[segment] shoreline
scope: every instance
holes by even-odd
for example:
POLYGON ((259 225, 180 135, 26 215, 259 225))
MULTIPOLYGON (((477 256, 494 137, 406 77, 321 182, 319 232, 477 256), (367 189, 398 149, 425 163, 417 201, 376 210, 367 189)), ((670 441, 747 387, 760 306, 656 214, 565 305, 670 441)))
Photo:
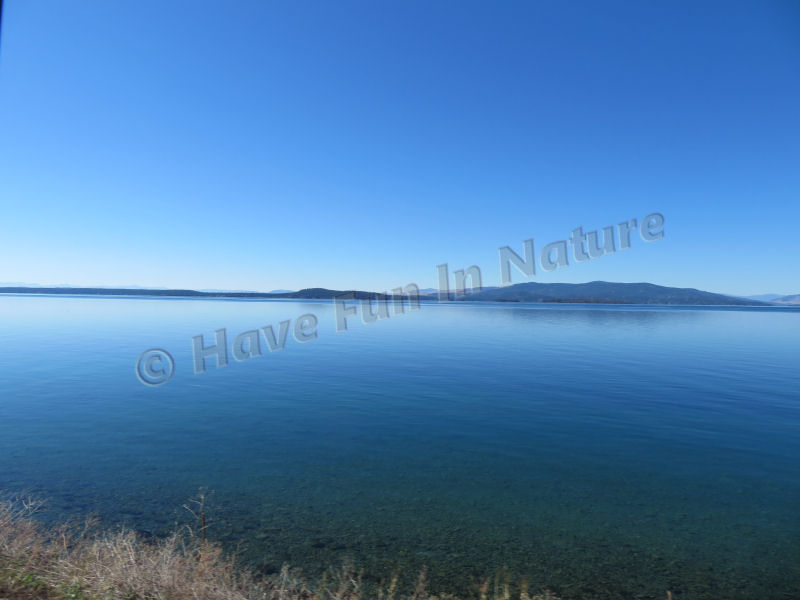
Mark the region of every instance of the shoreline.
MULTIPOLYGON (((0 297, 23 297, 124 299, 225 301, 280 302, 294 302, 311 301, 335 304, 335 297, 313 296, 296 297, 292 296, 267 294, 247 295, 212 293, 171 294, 167 293, 149 293, 152 291, 123 290, 129 293, 110 293, 118 290, 105 290, 101 292, 62 291, 33 288, 28 291, 9 291, 9 288, 0 288, 0 297)), ((456 305, 477 306, 508 305, 531 306, 564 305, 585 306, 618 306, 622 307, 704 309, 713 308, 722 309, 765 310, 793 311, 800 310, 800 305, 756 303, 748 304, 701 304, 638 302, 619 300, 571 298, 549 298, 538 300, 499 299, 493 300, 453 299, 441 301, 432 296, 420 295, 420 303, 429 306, 452 306, 456 305)), ((392 300, 391 297, 371 292, 356 292, 355 300, 392 300)), ((335 292, 339 294, 350 294, 354 292, 335 292)))
MULTIPOLYGON (((0 500, 0 596, 5 600, 143 600, 157 598, 175 600, 363 600, 459 600, 455 595, 430 593, 424 568, 410 585, 401 583, 399 573, 390 573, 376 586, 366 585, 364 573, 347 561, 339 567, 329 567, 320 581, 312 581, 285 564, 275 576, 260 576, 225 552, 220 544, 205 537, 205 513, 198 513, 195 527, 185 525, 162 537, 148 539, 132 529, 103 530, 91 518, 80 524, 45 525, 33 517, 42 504, 26 499, 0 500)), ((511 600, 512 583, 506 574, 486 578, 476 589, 475 600, 511 600)), ((530 593, 526 584, 520 581, 516 595, 519 600, 561 600, 547 588, 540 593, 530 593)))

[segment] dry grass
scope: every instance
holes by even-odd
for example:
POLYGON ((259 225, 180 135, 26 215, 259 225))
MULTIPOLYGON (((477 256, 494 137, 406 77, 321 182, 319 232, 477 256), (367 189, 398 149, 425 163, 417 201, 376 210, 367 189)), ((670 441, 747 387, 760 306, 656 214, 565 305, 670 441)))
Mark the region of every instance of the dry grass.
MULTIPOLYGON (((95 523, 88 522, 79 527, 67 526, 47 528, 33 518, 40 504, 22 499, 0 500, 0 600, 256 600, 367 600, 370 596, 376 600, 455 600, 450 596, 434 596, 427 591, 425 573, 421 573, 413 589, 404 592, 398 589, 398 577, 391 578, 387 584, 368 594, 363 589, 361 575, 350 564, 328 572, 321 582, 311 585, 286 565, 275 578, 258 578, 224 554, 218 545, 205 539, 204 519, 197 535, 191 527, 186 527, 163 539, 153 541, 145 540, 129 529, 112 532, 99 531, 95 523)), ((510 600, 508 583, 487 581, 480 589, 478 600, 510 600)), ((551 593, 530 596, 524 589, 518 600, 557 600, 551 593)))
MULTIPOLYGON (((46 527, 33 517, 42 504, 22 498, 0 501, 0 600, 459 600, 454 596, 429 594, 424 570, 419 576, 412 590, 399 590, 399 577, 395 575, 376 589, 366 592, 362 584, 362 574, 349 564, 328 571, 320 581, 313 584, 303 579, 297 571, 284 566, 278 575, 270 578, 258 577, 223 553, 219 545, 206 539, 206 527, 202 496, 195 504, 196 511, 186 506, 195 516, 199 525, 197 532, 192 527, 184 527, 165 538, 147 541, 129 529, 104 533, 91 519, 78 526, 46 527)), ((475 600, 513 600, 508 573, 503 572, 479 585, 475 600)), ((551 591, 531 595, 523 581, 517 600, 559 600, 551 591)), ((667 592, 667 600, 673 600, 672 592, 667 592)))

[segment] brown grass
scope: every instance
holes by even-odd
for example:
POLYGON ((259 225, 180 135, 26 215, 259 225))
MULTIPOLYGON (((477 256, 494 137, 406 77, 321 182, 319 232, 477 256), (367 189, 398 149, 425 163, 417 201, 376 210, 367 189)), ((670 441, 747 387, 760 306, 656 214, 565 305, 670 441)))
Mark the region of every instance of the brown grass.
MULTIPOLYGON (((361 575, 350 564, 331 570, 316 585, 303 580, 297 572, 285 565, 278 575, 270 578, 258 577, 223 553, 219 545, 206 540, 201 510, 199 537, 191 527, 185 527, 162 539, 146 540, 129 530, 106 532, 98 530, 96 523, 88 521, 80 526, 46 527, 33 518, 40 504, 24 499, 0 500, 0 600, 369 600, 456 600, 453 596, 434 596, 427 591, 425 573, 421 573, 413 589, 400 591, 396 575, 378 589, 368 594, 363 589, 361 575)), ((509 585, 499 580, 485 582, 480 588, 477 600, 510 600, 509 585)), ((518 600, 558 600, 549 592, 530 596, 524 588, 518 600)))

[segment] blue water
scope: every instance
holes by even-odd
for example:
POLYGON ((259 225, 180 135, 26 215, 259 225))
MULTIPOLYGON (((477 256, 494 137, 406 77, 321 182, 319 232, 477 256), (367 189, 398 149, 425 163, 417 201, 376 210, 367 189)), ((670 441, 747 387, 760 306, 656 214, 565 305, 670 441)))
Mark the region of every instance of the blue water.
POLYGON ((567 598, 664 598, 668 589, 678 598, 800 598, 800 310, 491 304, 424 305, 421 310, 365 325, 352 318, 347 332, 335 333, 333 306, 325 302, 186 300, 130 298, 1 296, 0 301, 0 489, 31 492, 48 499, 47 519, 97 514, 108 526, 123 524, 157 536, 188 517, 182 506, 202 488, 209 491, 209 536, 243 551, 243 560, 268 574, 287 562, 312 575, 347 558, 364 569, 368 581, 399 572, 412 579, 424 564, 433 590, 474 595, 476 583, 502 569, 534 590, 550 587, 567 598), (318 338, 302 345, 290 336, 283 350, 217 369, 212 359, 205 374, 192 374, 192 337, 202 333, 208 346, 216 329, 227 328, 229 345, 237 334, 310 313, 319 317, 318 338), (140 353, 152 347, 167 349, 175 359, 175 376, 161 387, 146 387, 136 377, 134 365, 140 353))

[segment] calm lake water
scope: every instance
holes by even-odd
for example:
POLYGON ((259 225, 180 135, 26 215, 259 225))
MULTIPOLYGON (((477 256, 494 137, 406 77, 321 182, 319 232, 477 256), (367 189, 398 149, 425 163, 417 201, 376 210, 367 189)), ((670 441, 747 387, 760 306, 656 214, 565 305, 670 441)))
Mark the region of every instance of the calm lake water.
POLYGON ((209 535, 230 545, 244 543, 244 560, 268 573, 287 562, 312 575, 349 557, 371 577, 387 577, 395 568, 411 579, 424 564, 433 590, 474 594, 475 583, 504 567, 516 581, 524 577, 535 591, 549 585, 567 598, 664 598, 669 588, 680 599, 800 599, 800 310, 537 305, 434 305, 367 326, 351 318, 349 331, 336 334, 333 304, 322 302, 243 301, 0 296, 0 489, 31 492, 50 500, 44 518, 60 519, 94 513, 109 525, 124 524, 158 536, 188 518, 181 506, 201 488, 211 490, 209 535), (319 317, 319 339, 301 345, 290 335, 285 349, 217 370, 212 359, 206 374, 192 374, 192 337, 201 333, 210 345, 214 330, 226 327, 229 344, 237 334, 310 313, 319 317), (134 365, 140 353, 155 346, 168 350, 175 358, 175 376, 161 387, 146 387, 136 378, 134 365))

